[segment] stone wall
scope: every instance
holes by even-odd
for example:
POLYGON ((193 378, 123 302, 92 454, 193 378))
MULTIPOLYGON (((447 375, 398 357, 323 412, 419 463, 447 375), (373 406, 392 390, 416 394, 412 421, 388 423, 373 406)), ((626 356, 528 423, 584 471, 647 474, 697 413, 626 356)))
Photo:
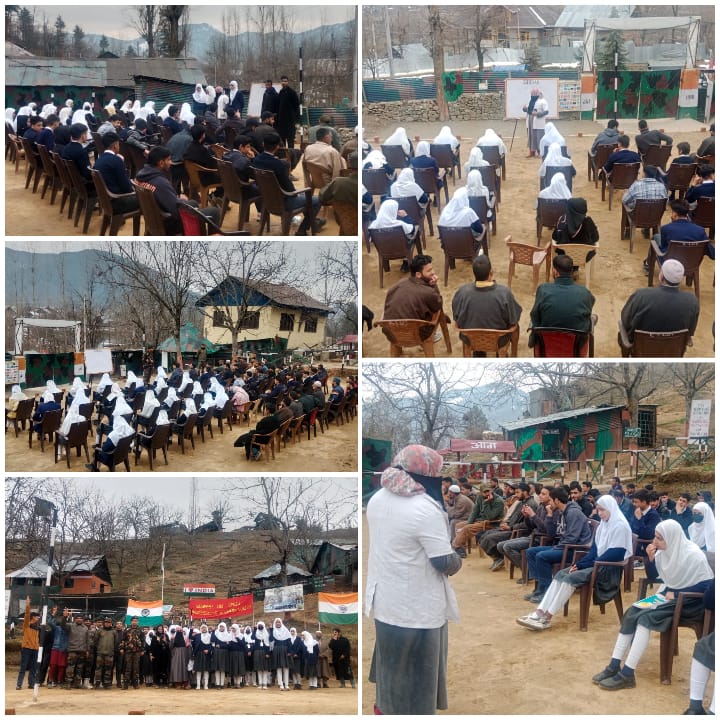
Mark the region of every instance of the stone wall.
MULTIPOLYGON (((363 113, 380 125, 409 123, 414 122, 436 122, 440 120, 437 102, 433 100, 409 100, 397 102, 367 103, 363 104, 363 113)), ((499 93, 473 93, 463 95, 455 102, 449 103, 451 120, 467 120, 471 121, 480 120, 503 120, 505 115, 503 96, 499 93)))

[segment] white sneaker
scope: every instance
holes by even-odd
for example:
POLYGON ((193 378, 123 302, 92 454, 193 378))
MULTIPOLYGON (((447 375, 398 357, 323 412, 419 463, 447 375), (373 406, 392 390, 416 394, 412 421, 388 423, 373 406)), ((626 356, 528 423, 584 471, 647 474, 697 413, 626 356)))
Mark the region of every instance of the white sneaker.
POLYGON ((545 617, 537 617, 527 616, 516 619, 517 624, 532 630, 540 631, 548 629, 550 626, 550 621, 545 617))
POLYGON ((440 342, 442 339, 442 333, 441 331, 437 331, 434 336, 433 341, 435 343, 440 342))

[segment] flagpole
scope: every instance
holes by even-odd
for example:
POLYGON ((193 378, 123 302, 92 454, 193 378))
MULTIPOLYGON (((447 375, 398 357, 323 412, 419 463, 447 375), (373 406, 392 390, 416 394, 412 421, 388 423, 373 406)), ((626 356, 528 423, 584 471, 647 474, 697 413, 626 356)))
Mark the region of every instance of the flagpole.
POLYGON ((161 601, 164 606, 164 592, 165 572, 165 568, 164 563, 165 557, 166 543, 163 543, 163 549, 161 563, 162 578, 161 583, 161 601))

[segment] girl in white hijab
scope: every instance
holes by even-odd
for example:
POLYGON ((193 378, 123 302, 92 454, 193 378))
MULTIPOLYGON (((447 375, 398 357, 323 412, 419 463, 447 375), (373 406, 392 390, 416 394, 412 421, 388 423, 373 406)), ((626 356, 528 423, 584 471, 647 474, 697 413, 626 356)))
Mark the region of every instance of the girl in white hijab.
POLYGON ((15 117, 15 108, 6 108, 5 113, 5 122, 11 126, 14 132, 16 132, 17 128, 15 117))
POLYGON ((403 150, 406 156, 410 157, 412 154, 412 145, 404 128, 398 127, 387 139, 384 144, 387 145, 394 145, 402 147, 403 150))
POLYGON ((50 379, 46 381, 46 389, 53 393, 53 394, 61 392, 60 388, 56 385, 55 381, 51 379, 50 379))
POLYGON ((140 101, 136 99, 133 103, 131 108, 131 112, 136 120, 138 116, 139 118, 139 113, 142 108, 140 101))
POLYGON ((373 150, 363 159, 363 169, 384 169, 388 178, 392 179, 394 172, 393 168, 387 163, 387 159, 381 151, 377 150, 373 150))
MULTIPOLYGON (((677 595, 680 591, 691 591, 704 592, 713 578, 713 572, 705 555, 700 548, 686 537, 680 524, 673 520, 665 520, 656 525, 654 541, 646 548, 649 559, 654 562, 662 583, 656 594, 663 597, 665 602, 653 603, 648 607, 639 608, 634 605, 624 614, 609 665, 591 679, 603 689, 612 690, 635 687, 635 669, 649 643, 650 631, 665 632, 670 628, 675 610, 677 595), (627 652, 627 657, 621 670, 621 661, 627 652)), ((703 598, 687 598, 683 604, 682 617, 694 617, 703 612, 703 598)))
POLYGON ((167 374, 165 370, 162 366, 158 366, 157 368, 156 377, 159 378, 167 379, 167 374))
POLYGON ((468 160, 464 165, 464 168, 467 174, 473 169, 489 166, 489 163, 483 158, 482 150, 476 146, 471 149, 468 160))
POLYGON ((137 419, 138 420, 138 424, 146 428, 149 427, 152 418, 156 408, 160 408, 160 403, 152 389, 148 389, 145 394, 143 406, 137 419))
POLYGON ((159 118, 164 121, 165 119, 169 117, 169 108, 173 105, 170 103, 167 104, 162 108, 158 114, 159 118))
POLYGON ((574 176, 576 172, 570 159, 562 155, 562 150, 560 144, 556 142, 550 144, 547 154, 542 162, 538 173, 539 177, 544 178, 546 174, 546 168, 551 167, 572 167, 572 175, 574 176))
MULTIPOLYGON (((58 433, 60 437, 66 440, 71 429, 72 425, 83 422, 86 419, 80 414, 78 406, 71 405, 67 412, 62 424, 58 433)), ((57 451, 56 459, 66 452, 64 445, 61 441, 56 443, 57 451)))
POLYGON ((195 380, 193 384, 193 388, 192 395, 195 399, 198 395, 203 396, 204 392, 200 383, 199 380, 195 380))
POLYGON ((96 393, 102 394, 106 386, 112 386, 112 381, 108 373, 104 373, 101 377, 100 381, 96 387, 96 393))
POLYGON ((39 114, 45 120, 49 115, 57 112, 57 108, 52 101, 45 104, 39 114))
POLYGON ((200 417, 204 417, 207 412, 214 412, 214 408, 216 407, 214 398, 210 392, 206 392, 199 412, 200 417))
MULTIPOLYGON (((614 498, 605 494, 598 499, 597 506, 601 521, 597 529, 592 547, 587 555, 569 568, 564 568, 557 573, 534 613, 517 619, 518 624, 537 630, 543 630, 549 628, 552 619, 570 598, 577 588, 588 583, 592 574, 595 561, 622 562, 632 555, 632 530, 614 498)), ((602 567, 598 575, 595 593, 601 593, 601 597, 611 593, 610 600, 619 586, 623 568, 602 567)))
POLYGON ((236 96, 239 91, 239 87, 236 80, 232 80, 229 84, 229 103, 231 106, 236 96))
POLYGON ((26 106, 22 106, 17 113, 17 117, 27 116, 31 116, 34 114, 36 107, 36 103, 30 101, 26 106))
POLYGON ((199 83, 195 85, 195 90, 192 96, 193 101, 199 105, 205 105, 209 103, 207 93, 203 89, 203 85, 199 83))
POLYGON ((8 421, 14 420, 16 417, 18 407, 21 400, 25 400, 29 398, 22 392, 21 386, 16 384, 12 386, 7 409, 6 410, 6 427, 8 427, 10 423, 8 421))
POLYGON ((91 402, 88 390, 84 386, 80 386, 79 389, 76 389, 69 407, 75 407, 79 409, 81 406, 87 404, 91 402))
POLYGON ((212 662, 212 636, 206 624, 200 625, 200 633, 195 635, 193 642, 194 669, 197 679, 196 689, 199 691, 202 679, 204 689, 208 689, 209 678, 212 662))
POLYGON ((127 373, 126 386, 127 387, 134 385, 136 389, 144 386, 144 382, 142 378, 137 376, 131 369, 127 373))
POLYGON ((377 217, 369 226, 370 229, 374 229, 396 227, 402 227, 410 243, 413 240, 417 229, 412 223, 404 222, 398 215, 398 204, 396 200, 388 199, 381 204, 377 217))
POLYGON ((710 506, 704 502, 698 502, 692 507, 693 521, 689 528, 689 532, 690 540, 699 547, 707 552, 715 552, 715 533, 714 514, 710 506))
POLYGON ((543 136, 540 140, 538 148, 540 157, 543 158, 552 143, 556 142, 567 151, 566 142, 563 136, 561 135, 552 122, 546 122, 543 136))
POLYGON ((395 182, 392 184, 390 189, 392 198, 415 197, 419 204, 423 205, 427 205, 429 199, 427 195, 419 185, 415 182, 412 168, 403 168, 400 172, 395 182))
POLYGON ((242 688, 245 671, 244 653, 243 636, 242 631, 236 622, 230 626, 231 639, 229 643, 230 675, 229 687, 242 688))
POLYGON ((482 136, 477 141, 476 146, 481 147, 497 147, 502 158, 506 153, 506 147, 500 136, 498 136, 492 128, 488 128, 482 136))
POLYGON ((549 185, 539 192, 538 198, 551 199, 570 199, 572 194, 567 184, 566 176, 560 172, 553 174, 549 185))
POLYGON ((449 126, 443 126, 438 135, 434 138, 433 144, 441 144, 450 145, 452 151, 457 154, 460 144, 456 136, 452 132, 449 126))
POLYGON ((291 640, 291 636, 289 631, 284 625, 280 617, 274 619, 272 627, 270 631, 270 638, 272 642, 272 664, 276 671, 276 679, 280 690, 289 690, 289 664, 288 653, 291 640))
POLYGON ((109 453, 118 446, 119 441, 124 438, 132 436, 135 432, 122 415, 118 414, 114 419, 113 427, 107 438, 106 442, 103 445, 103 452, 109 453), (111 448, 107 446, 108 440, 111 444, 111 448))
POLYGON ((192 113, 191 108, 189 103, 183 103, 181 107, 180 118, 181 121, 185 122, 188 126, 193 127, 195 119, 195 115, 192 113))
POLYGON ((253 658, 253 665, 258 677, 258 686, 263 689, 267 689, 270 683, 271 657, 271 652, 269 634, 263 621, 258 621, 254 635, 255 639, 253 658))
POLYGON ((184 371, 181 380, 180 385, 178 389, 178 393, 181 394, 187 386, 192 384, 193 380, 190 377, 189 371, 184 371))
POLYGON ((495 203, 495 197, 484 184, 480 170, 471 170, 466 177, 466 186, 468 198, 479 197, 485 198, 486 204, 488 209, 487 214, 488 219, 493 218, 494 214, 493 210, 495 203))
POLYGON ((318 669, 319 649, 318 644, 309 631, 302 631, 302 639, 304 647, 304 669, 303 676, 309 679, 309 688, 318 688, 318 669))
POLYGON ((256 674, 254 671, 253 661, 255 640, 252 629, 249 625, 244 627, 242 639, 244 645, 245 667, 246 672, 244 679, 245 686, 249 687, 251 683, 254 687, 257 686, 257 679, 256 674))
POLYGON ((175 388, 169 386, 166 397, 162 403, 162 407, 168 411, 170 411, 175 402, 179 401, 175 388))
POLYGON ((132 106, 132 101, 128 99, 122 105, 119 112, 122 113, 126 114, 131 112, 132 106))
POLYGON ((60 124, 65 125, 69 122, 73 114, 73 109, 74 103, 72 99, 66 99, 65 104, 59 111, 59 118, 60 124))
POLYGON ((232 639, 232 635, 227 629, 226 622, 220 622, 212 633, 213 657, 212 661, 215 674, 215 688, 224 688, 226 674, 229 673, 229 644, 232 639))
POLYGON ((442 212, 438 221, 438 226, 456 228, 471 227, 475 236, 482 234, 483 226, 475 211, 470 208, 467 188, 461 187, 456 189, 451 199, 442 212))
POLYGON ((116 105, 118 100, 114 98, 109 101, 109 103, 104 108, 110 117, 114 116, 117 112, 116 105))
POLYGON ((304 646, 300 637, 298 637, 296 628, 290 628, 289 663, 289 669, 292 682, 296 690, 302 688, 301 681, 302 663, 304 652, 304 646))
POLYGON ((82 108, 74 112, 72 118, 71 124, 82 124, 89 128, 88 121, 86 115, 92 113, 92 104, 86 101, 83 104, 82 108))
POLYGON ((208 104, 213 103, 216 99, 216 90, 212 85, 208 85, 205 89, 208 104))

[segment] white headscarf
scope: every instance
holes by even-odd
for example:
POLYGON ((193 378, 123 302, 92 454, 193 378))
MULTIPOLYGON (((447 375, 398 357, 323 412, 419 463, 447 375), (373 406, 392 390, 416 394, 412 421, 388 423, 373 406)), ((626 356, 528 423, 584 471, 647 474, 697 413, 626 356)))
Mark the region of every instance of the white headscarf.
POLYGON ((170 425, 170 420, 165 409, 161 409, 158 414, 156 422, 156 426, 166 425, 170 425))
POLYGON ((42 402, 48 403, 54 401, 54 395, 51 390, 46 390, 42 393, 41 398, 42 402))
POLYGON ((92 105, 87 101, 83 103, 82 108, 75 111, 73 114, 71 124, 84 124, 87 128, 87 120, 86 115, 92 113, 92 105))
POLYGON ((84 421, 85 419, 79 412, 78 407, 73 404, 68 410, 68 411, 60 429, 60 434, 67 436, 72 425, 84 421))
POLYGON ((164 402, 166 405, 171 406, 175 402, 179 400, 176 391, 174 387, 169 387, 164 402))
POLYGON ((263 622, 259 621, 256 626, 255 635, 256 642, 260 642, 260 646, 269 644, 269 634, 263 622))
POLYGON ((243 633, 242 639, 243 639, 248 649, 251 649, 255 642, 255 640, 252 634, 252 628, 249 626, 245 626, 243 633))
POLYGON ((490 147, 493 146, 498 147, 501 156, 506 155, 506 147, 500 136, 498 136, 492 128, 488 128, 482 136, 477 140, 476 146, 486 146, 490 147))
POLYGON ((127 372, 126 387, 128 387, 133 384, 135 384, 135 387, 138 388, 143 387, 144 384, 142 378, 140 378, 131 370, 127 372))
POLYGON ((54 380, 50 379, 46 381, 46 389, 53 393, 56 393, 61 392, 54 380))
POLYGON ((167 375, 165 370, 162 366, 158 366, 157 369, 156 377, 159 378, 167 379, 167 375))
POLYGON ((705 548, 707 552, 715 552, 715 534, 714 515, 710 506, 704 502, 698 502, 692 507, 693 514, 700 514, 704 517, 701 523, 694 522, 690 525, 689 530, 690 540, 695 543, 698 547, 705 548))
POLYGON ((290 632, 291 641, 294 642, 297 640, 297 631, 295 627, 291 627, 289 632, 290 632))
POLYGON ((139 415, 144 418, 149 418, 152 416, 154 409, 160 406, 160 401, 156 397, 154 392, 152 389, 148 389, 145 394, 143 407, 139 415))
POLYGON ((115 115, 117 111, 115 106, 117 102, 117 100, 118 99, 112 98, 108 104, 104 109, 107 111, 109 116, 111 116, 115 115))
POLYGON ((468 160, 464 165, 467 174, 471 169, 488 166, 490 164, 483 158, 482 150, 476 146, 471 149, 468 160))
POLYGON ((96 388, 96 392, 102 392, 106 386, 113 384, 111 379, 108 373, 104 373, 101 378, 96 388))
POLYGON ((430 143, 427 141, 420 141, 417 145, 415 152, 415 157, 426 156, 431 157, 430 147, 430 143))
POLYGON ((17 114, 17 117, 24 116, 29 116, 33 115, 36 107, 36 103, 31 102, 26 105, 20 108, 17 114))
POLYGON ((215 407, 215 400, 210 392, 205 392, 203 402, 200 409, 204 409, 208 411, 215 407))
POLYGON ((136 119, 141 109, 141 105, 140 101, 136 99, 133 103, 132 106, 131 111, 133 114, 136 119))
POLYGON ((549 147, 551 143, 556 142, 562 146, 566 146, 566 142, 564 138, 555 127, 553 122, 546 122, 543 136, 540 140, 538 145, 541 158, 544 153, 545 147, 549 147))
POLYGON ((302 631, 302 640, 308 652, 312 653, 314 648, 318 643, 308 631, 302 631))
POLYGON ((90 403, 91 401, 89 397, 85 388, 81 387, 75 392, 73 396, 73 400, 71 404, 71 408, 78 408, 82 405, 90 403))
POLYGON ((201 395, 205 393, 204 392, 202 388, 202 386, 198 380, 196 380, 193 384, 193 389, 192 394, 193 396, 197 395, 201 395))
POLYGON ((239 91, 237 81, 233 80, 229 84, 230 91, 229 94, 229 99, 230 103, 232 103, 236 95, 239 91))
POLYGON ((16 384, 12 386, 11 390, 11 394, 9 399, 15 401, 23 400, 28 398, 22 391, 21 386, 16 384))
POLYGON ((128 113, 131 112, 132 105, 132 101, 128 99, 122 105, 120 109, 120 112, 124 113, 128 113))
POLYGON ((159 391, 168 387, 167 384, 166 380, 162 377, 158 377, 158 378, 155 384, 155 388, 156 392, 160 392, 159 391))
POLYGON ((57 108, 52 102, 48 102, 50 103, 45 104, 39 114, 43 119, 47 118, 51 114, 56 114, 57 108))
POLYGON ((205 90, 207 97, 208 105, 214 102, 216 98, 216 90, 212 85, 208 85, 205 90))
POLYGON ((277 641, 282 641, 290 639, 290 633, 283 623, 281 618, 275 618, 273 622, 272 631, 273 635, 273 639, 277 641), (280 622, 280 628, 276 627, 276 622, 280 622))
POLYGON ((14 132, 16 132, 17 128, 15 117, 15 108, 6 108, 5 113, 5 122, 12 126, 14 132))
POLYGON ((207 645, 211 644, 211 634, 209 631, 207 624, 202 624, 200 627, 200 642, 207 645), (203 628, 206 630, 203 632, 203 628))
POLYGON ((218 641, 226 643, 232 641, 232 635, 227 629, 226 623, 220 622, 217 626, 214 632, 215 636, 218 641))
POLYGON ((121 439, 132 436, 135 433, 133 429, 122 416, 117 416, 114 421, 112 431, 109 433, 108 438, 116 448, 121 439))
POLYGON ((454 192, 453 196, 441 214, 437 224, 440 226, 457 228, 468 227, 479 219, 475 211, 470 208, 469 204, 467 188, 461 187, 454 192))
POLYGON ((189 371, 185 371, 182 376, 180 385, 178 390, 181 394, 186 386, 193 383, 192 379, 190 378, 189 371))
POLYGON ((183 103, 181 107, 180 120, 185 122, 191 127, 194 125, 195 115, 192 113, 191 108, 189 103, 183 103))
POLYGON ((215 404, 219 409, 223 409, 229 398, 224 388, 218 384, 218 388, 215 392, 215 404))
POLYGON ((364 167, 368 165, 374 169, 382 169, 387 164, 387 160, 384 155, 380 150, 373 150, 364 158, 363 163, 364 167))
POLYGON ((195 90, 192 96, 193 100, 198 103, 203 104, 208 104, 208 99, 207 95, 203 89, 203 85, 198 83, 195 87, 195 90))
POLYGON ((665 550, 658 549, 655 555, 655 564, 663 584, 659 591, 666 588, 679 589, 690 587, 713 577, 713 573, 706 557, 702 550, 693 542, 686 537, 680 524, 674 520, 663 520, 656 526, 655 532, 661 536, 667 545, 665 550))
POLYGON ((191 398, 187 398, 185 401, 185 407, 184 414, 188 417, 193 415, 197 415, 197 409, 194 400, 191 398))
POLYGON ((413 232, 413 226, 404 222, 397 217, 398 209, 398 204, 396 200, 388 199, 382 203, 378 212, 376 219, 369 224, 369 229, 388 228, 402 226, 405 232, 409 237, 413 232))
POLYGON ((162 108, 158 114, 157 114, 160 119, 164 120, 169 117, 169 108, 173 105, 170 103, 167 104, 162 108))
POLYGON ((82 380, 79 376, 75 376, 70 390, 70 393, 74 395, 79 391, 85 390, 85 386, 82 380))
POLYGON ((423 189, 415 182, 412 168, 403 168, 400 172, 396 180, 391 186, 391 198, 414 197, 419 201, 424 193, 423 189))
POLYGON ((116 400, 112 415, 116 418, 133 413, 132 409, 121 394, 119 394, 116 399, 116 400))
POLYGON ((597 500, 597 505, 610 513, 610 518, 606 521, 602 520, 597 528, 594 539, 598 557, 611 548, 623 547, 626 551, 622 559, 627 559, 632 553, 633 546, 632 533, 628 522, 614 498, 608 495, 603 495, 597 500))
POLYGON ((384 143, 386 145, 398 145, 402 147, 406 155, 410 155, 410 143, 408 137, 404 128, 398 127, 384 143))
POLYGON ((151 646, 152 640, 155 636, 155 634, 154 630, 150 629, 147 633, 145 637, 145 644, 149 647, 151 646))
POLYGON ((453 152, 459 145, 459 141, 453 134, 448 126, 443 126, 433 142, 435 144, 441 144, 450 145, 453 152))
POLYGON ((570 199, 572 194, 567 184, 566 176, 561 172, 557 172, 551 177, 550 184, 538 194, 538 198, 553 199, 570 199))
POLYGON ((482 175, 479 170, 472 170, 467 174, 466 181, 466 186, 468 197, 485 197, 490 205, 490 191, 484 184, 482 177, 482 175))
POLYGON ((572 166, 572 161, 568 158, 562 155, 562 150, 560 144, 556 142, 552 142, 549 147, 548 152, 539 169, 538 174, 541 177, 545 177, 546 167, 559 167, 572 166))

